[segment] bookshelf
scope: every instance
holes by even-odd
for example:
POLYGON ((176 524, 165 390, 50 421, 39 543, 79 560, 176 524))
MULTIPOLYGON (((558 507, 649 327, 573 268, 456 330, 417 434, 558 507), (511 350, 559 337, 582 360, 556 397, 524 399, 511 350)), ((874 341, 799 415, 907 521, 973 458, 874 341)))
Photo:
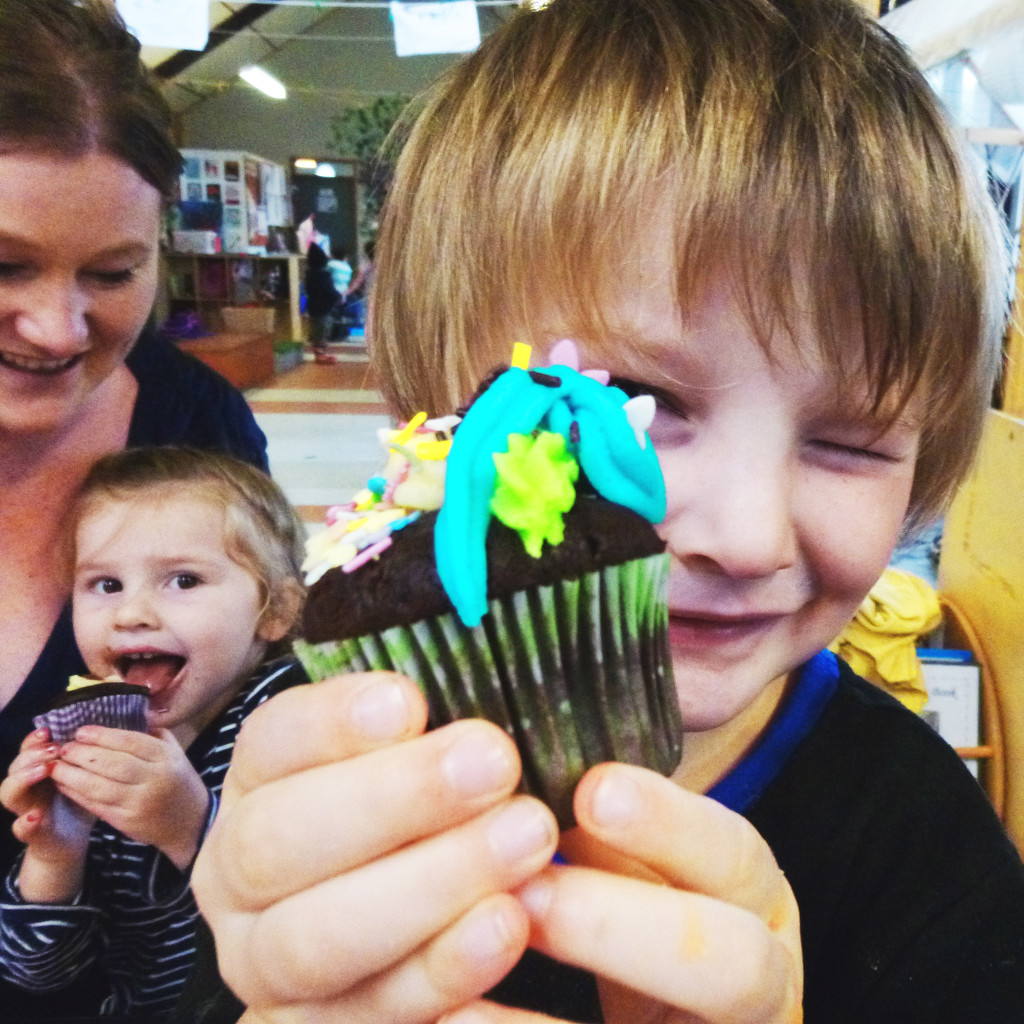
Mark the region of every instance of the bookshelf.
POLYGON ((263 256, 238 253, 205 254, 168 252, 164 254, 168 305, 171 314, 186 309, 194 311, 209 330, 217 332, 228 328, 221 311, 227 306, 257 306, 274 309, 274 336, 301 340, 304 336, 300 305, 301 257, 288 253, 263 256))

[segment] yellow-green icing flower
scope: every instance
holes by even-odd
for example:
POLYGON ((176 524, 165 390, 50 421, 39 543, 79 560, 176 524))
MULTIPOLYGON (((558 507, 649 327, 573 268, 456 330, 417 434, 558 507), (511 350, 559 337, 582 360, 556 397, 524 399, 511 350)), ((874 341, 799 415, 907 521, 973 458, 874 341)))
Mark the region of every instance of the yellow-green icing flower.
POLYGON ((497 482, 490 504, 492 513, 507 526, 519 532, 527 552, 535 558, 540 557, 544 541, 556 545, 562 543, 564 532, 563 515, 571 509, 575 499, 575 485, 579 472, 578 461, 567 451, 565 437, 558 433, 543 431, 536 434, 511 434, 508 438, 508 451, 492 455, 497 471, 497 482))

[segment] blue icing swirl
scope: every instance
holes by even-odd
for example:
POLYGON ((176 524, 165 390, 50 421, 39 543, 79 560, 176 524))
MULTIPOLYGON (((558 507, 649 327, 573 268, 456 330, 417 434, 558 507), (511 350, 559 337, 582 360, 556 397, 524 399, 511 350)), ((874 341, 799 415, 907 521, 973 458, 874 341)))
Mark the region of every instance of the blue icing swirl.
POLYGON ((606 499, 629 508, 654 523, 662 522, 666 511, 665 485, 652 443, 641 448, 622 408, 628 397, 620 388, 605 385, 565 365, 554 365, 542 371, 559 379, 559 384, 535 382, 529 371, 513 367, 501 374, 472 405, 456 431, 446 469, 445 498, 435 523, 435 555, 440 581, 464 624, 475 627, 487 611, 486 539, 491 512, 489 507, 497 473, 492 454, 508 450, 507 436, 539 429, 562 433, 596 492, 606 499), (578 424, 578 442, 571 442, 571 423, 578 424))

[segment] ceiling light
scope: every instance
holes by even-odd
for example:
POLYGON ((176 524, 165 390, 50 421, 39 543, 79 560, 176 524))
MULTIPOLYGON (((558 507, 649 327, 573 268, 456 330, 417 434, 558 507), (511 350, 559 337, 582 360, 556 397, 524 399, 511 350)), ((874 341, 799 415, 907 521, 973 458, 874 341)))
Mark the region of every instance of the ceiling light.
POLYGON ((329 178, 333 178, 337 176, 335 168, 330 163, 321 163, 316 168, 315 175, 320 177, 329 178))
POLYGON ((240 69, 239 76, 253 87, 274 99, 285 99, 287 94, 283 84, 263 69, 257 66, 249 66, 240 69))
POLYGON ((310 158, 298 158, 294 160, 294 166, 299 169, 310 170, 314 170, 318 165, 317 160, 310 158))

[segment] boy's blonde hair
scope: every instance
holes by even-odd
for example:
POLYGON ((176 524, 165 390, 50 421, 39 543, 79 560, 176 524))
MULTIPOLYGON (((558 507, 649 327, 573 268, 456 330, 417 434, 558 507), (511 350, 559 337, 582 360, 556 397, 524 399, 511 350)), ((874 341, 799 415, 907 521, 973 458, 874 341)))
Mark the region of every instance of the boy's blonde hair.
POLYGON ((257 582, 262 602, 260 624, 275 619, 287 632, 297 623, 305 595, 301 566, 304 556, 305 527, 277 484, 261 471, 227 454, 180 447, 143 447, 116 452, 99 460, 91 469, 70 508, 65 521, 65 563, 71 575, 75 558, 75 539, 79 524, 106 502, 157 502, 167 499, 191 499, 209 503, 224 510, 225 550, 230 558, 252 575, 257 582))
POLYGON ((759 340, 807 313, 836 379, 867 366, 872 411, 897 411, 916 389, 924 396, 922 441, 908 521, 917 524, 937 516, 970 464, 997 372, 1009 291, 1006 250, 993 206, 963 155, 929 87, 901 46, 850 0, 555 0, 541 11, 520 11, 447 75, 428 98, 401 155, 378 241, 378 281, 370 317, 371 349, 387 399, 397 414, 449 411, 472 392, 478 377, 528 332, 527 312, 555 304, 601 339, 599 300, 604 283, 615 280, 616 253, 642 247, 653 210, 672 219, 680 310, 684 312, 711 274, 730 263, 741 268, 734 282, 759 340), (863 351, 850 352, 850 328, 863 332, 863 351))

